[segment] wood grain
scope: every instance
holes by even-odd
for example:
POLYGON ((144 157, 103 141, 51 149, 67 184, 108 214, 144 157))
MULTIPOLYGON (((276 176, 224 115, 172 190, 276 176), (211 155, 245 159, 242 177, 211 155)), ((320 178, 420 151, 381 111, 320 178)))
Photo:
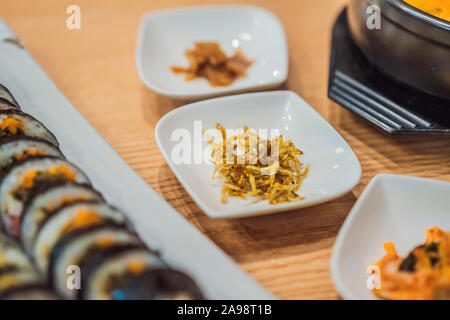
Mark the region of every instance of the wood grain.
POLYGON ((354 149, 362 164, 363 174, 360 184, 351 192, 334 201, 311 208, 261 217, 236 220, 213 220, 205 216, 181 186, 161 156, 154 139, 154 127, 160 117, 183 103, 159 96, 148 90, 139 79, 135 67, 134 54, 139 20, 143 13, 155 9, 211 3, 211 1, 155 0, 99 0, 95 1, 81 0, 74 1, 58 0, 35 1, 23 0, 1 0, 0 13, 15 31, 23 43, 67 97, 115 150, 165 199, 182 215, 226 252, 247 271, 278 297, 286 299, 333 299, 338 297, 331 280, 329 269, 329 259, 336 235, 350 209, 370 179, 377 173, 398 173, 450 181, 450 137, 426 136, 408 136, 390 137, 370 126, 366 122, 329 100, 326 96, 331 27, 336 16, 345 4, 346 0, 279 0, 241 1, 270 9, 281 19, 287 33, 290 59, 289 79, 285 87, 298 93, 331 123, 354 149), (80 5, 82 13, 82 29, 71 31, 66 28, 66 7, 71 4, 80 5))

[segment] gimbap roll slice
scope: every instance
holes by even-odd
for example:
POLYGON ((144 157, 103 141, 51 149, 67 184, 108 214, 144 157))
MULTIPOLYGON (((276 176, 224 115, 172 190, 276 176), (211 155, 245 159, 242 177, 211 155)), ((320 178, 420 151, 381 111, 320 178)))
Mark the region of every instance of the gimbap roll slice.
MULTIPOLYGON (((111 277, 108 282, 110 286, 103 286, 108 289, 102 292, 101 287, 91 286, 88 285, 86 299, 101 299, 107 295, 112 299, 117 300, 196 300, 203 299, 201 292, 193 280, 185 274, 179 271, 168 268, 149 268, 139 273, 135 273, 128 271, 111 277)), ((96 285, 100 285, 99 281, 96 285)))
POLYGON ((18 269, 12 270, 12 267, 8 272, 4 272, 0 273, 0 297, 6 293, 10 290, 14 288, 18 288, 30 284, 42 284, 42 280, 38 273, 27 270, 18 269))
POLYGON ((13 288, 6 291, 0 296, 0 299, 5 300, 59 300, 60 298, 54 293, 43 285, 31 284, 33 285, 26 285, 18 287, 13 288))
POLYGON ((20 110, 17 106, 10 103, 5 100, 2 100, 0 97, 0 111, 7 110, 20 110))
POLYGON ((68 183, 63 185, 55 186, 33 197, 26 205, 21 218, 20 237, 22 244, 26 251, 30 252, 38 230, 47 217, 51 216, 58 208, 75 202, 92 200, 100 202, 104 200, 101 194, 96 191, 89 186, 80 184, 68 183))
POLYGON ((187 276, 180 272, 168 268, 161 263, 158 263, 159 259, 155 254, 147 250, 141 249, 130 249, 115 255, 106 259, 101 263, 95 262, 92 267, 85 267, 82 279, 82 299, 91 300, 142 300, 165 299, 199 299, 202 297, 200 291, 192 280, 187 276))
POLYGON ((13 96, 7 88, 0 84, 0 102, 6 102, 19 108, 19 106, 16 100, 15 100, 13 96))
POLYGON ((116 209, 102 202, 88 201, 72 203, 57 210, 51 215, 46 217, 39 227, 34 243, 32 247, 31 253, 38 268, 42 273, 46 274, 48 270, 50 254, 56 243, 65 235, 73 231, 91 226, 100 225, 106 223, 112 223, 125 226, 127 222, 124 215, 116 209))
POLYGON ((0 296, 9 290, 26 285, 42 284, 42 280, 21 248, 15 241, 3 235, 0 235, 0 296))
POLYGON ((19 270, 17 269, 26 270, 34 270, 28 258, 18 243, 12 239, 3 234, 0 234, 0 274, 5 274, 9 270, 19 270))
MULTIPOLYGON (((106 260, 130 250, 144 250, 144 246, 136 234, 114 224, 103 224, 101 225, 88 227, 79 229, 64 236, 54 247, 51 253, 49 279, 51 286, 62 296, 69 299, 75 299, 80 297, 80 292, 84 289, 83 279, 89 272, 89 270, 106 260), (78 266, 81 274, 81 290, 74 290, 67 287, 67 271, 69 266, 78 266)), ((146 263, 158 266, 164 265, 158 256, 153 254, 146 257, 146 263)))
POLYGON ((35 156, 41 156, 45 155, 54 156, 63 159, 65 158, 57 147, 47 141, 41 139, 28 137, 13 137, 15 138, 4 139, 0 140, 0 174, 13 165, 14 163, 27 158, 35 156))
POLYGON ((59 145, 55 137, 42 123, 31 116, 22 112, 14 110, 6 110, 4 111, 0 111, 0 138, 3 138, 17 136, 28 136, 42 139, 50 142, 57 146, 59 145))
POLYGON ((3 229, 10 235, 17 236, 20 232, 20 218, 25 204, 34 196, 54 186, 64 184, 71 182, 85 184, 90 184, 88 179, 83 172, 72 164, 64 160, 49 156, 38 156, 22 160, 13 165, 5 174, 0 183, 0 213, 3 229))
POLYGON ((128 276, 135 277, 149 269, 162 268, 166 268, 157 255, 144 249, 136 249, 134 250, 127 250, 108 259, 102 263, 94 267, 90 270, 86 268, 83 281, 82 299, 91 300, 122 300, 127 299, 119 292, 124 284, 122 281, 128 276))

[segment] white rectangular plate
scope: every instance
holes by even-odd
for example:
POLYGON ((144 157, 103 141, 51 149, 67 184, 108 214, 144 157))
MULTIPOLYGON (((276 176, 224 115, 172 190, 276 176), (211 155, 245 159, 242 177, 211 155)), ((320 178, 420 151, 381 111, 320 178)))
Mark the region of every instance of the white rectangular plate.
POLYGON ((0 82, 10 90, 24 110, 43 122, 58 138, 62 152, 73 162, 86 172, 95 187, 102 192, 108 201, 127 213, 143 240, 151 247, 160 250, 165 260, 174 267, 186 272, 195 279, 208 299, 272 299, 271 295, 243 271, 223 252, 191 225, 151 189, 114 151, 69 102, 26 50, 4 39, 14 39, 15 37, 4 21, 0 19, 0 82))

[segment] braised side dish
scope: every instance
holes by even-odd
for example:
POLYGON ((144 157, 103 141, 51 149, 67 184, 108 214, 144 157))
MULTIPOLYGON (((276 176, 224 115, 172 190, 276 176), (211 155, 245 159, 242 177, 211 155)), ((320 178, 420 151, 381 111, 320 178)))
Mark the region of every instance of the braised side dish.
POLYGON ((450 0, 403 0, 407 3, 415 7, 432 15, 442 19, 450 22, 450 0))
POLYGON ((226 204, 228 195, 242 198, 257 197, 263 200, 268 200, 270 204, 298 201, 305 198, 296 193, 299 189, 303 180, 307 174, 309 167, 303 165, 298 157, 304 153, 296 147, 291 140, 284 140, 281 135, 269 140, 264 140, 246 127, 239 134, 228 136, 226 130, 220 124, 216 123, 216 128, 222 136, 222 143, 216 143, 208 136, 209 143, 212 148, 211 158, 216 167, 212 178, 214 179, 217 173, 224 180, 221 201, 226 204))
POLYGON ((241 51, 237 50, 233 57, 228 57, 221 49, 218 43, 212 42, 195 42, 195 49, 187 50, 185 54, 189 62, 189 67, 185 68, 172 65, 171 70, 176 73, 184 73, 187 81, 188 81, 201 77, 206 78, 212 86, 226 86, 231 84, 236 78, 245 76, 246 70, 253 62, 253 61, 247 59, 241 51))
POLYGON ((426 230, 426 240, 424 244, 418 246, 411 251, 406 258, 399 257, 392 242, 387 242, 384 246, 386 254, 381 260, 376 263, 380 268, 380 288, 373 290, 374 294, 384 299, 405 300, 411 300, 450 299, 450 232, 445 232, 437 227, 426 230))

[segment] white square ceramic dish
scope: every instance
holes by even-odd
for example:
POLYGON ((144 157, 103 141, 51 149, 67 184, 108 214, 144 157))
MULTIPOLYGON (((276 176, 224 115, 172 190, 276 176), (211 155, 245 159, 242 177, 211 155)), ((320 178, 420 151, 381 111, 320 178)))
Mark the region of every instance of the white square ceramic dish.
POLYGON ((270 12, 260 7, 239 5, 223 5, 184 8, 150 12, 142 17, 137 41, 136 58, 137 69, 141 79, 147 87, 160 94, 177 98, 190 99, 225 94, 233 92, 269 88, 279 85, 286 80, 288 71, 288 58, 286 38, 282 25, 278 18, 270 12), (223 87, 212 87, 206 79, 197 79, 187 82, 182 75, 173 73, 169 68, 174 65, 181 66, 187 66, 188 62, 185 56, 186 49, 192 48, 195 41, 214 41, 219 43, 227 55, 232 55, 239 47, 248 58, 254 60, 253 65, 249 68, 246 76, 238 79, 229 86, 223 87))
POLYGON ((360 180, 361 168, 357 158, 349 146, 330 124, 323 119, 320 115, 296 94, 290 91, 269 91, 271 92, 251 93, 212 99, 187 105, 176 109, 165 115, 158 123, 155 130, 156 139, 159 147, 167 162, 181 183, 206 214, 214 218, 247 216, 286 210, 309 206, 331 200, 351 190, 360 180), (286 139, 290 139, 305 153, 302 157, 303 162, 310 165, 310 170, 299 191, 306 199, 301 201, 271 205, 266 201, 245 200, 233 197, 224 205, 220 200, 222 183, 219 179, 211 180, 215 166, 209 162, 210 149, 208 144, 194 128, 196 121, 201 121, 201 125, 204 130, 214 128, 216 121, 228 129, 242 128, 246 125, 256 130, 262 129, 277 130, 286 139), (192 163, 176 163, 173 155, 177 155, 177 146, 181 141, 179 135, 183 132, 188 135, 192 151, 189 157, 192 163), (202 152, 205 160, 194 165, 194 157, 202 152))
POLYGON ((338 235, 334 248, 331 261, 331 272, 336 288, 344 299, 376 299, 366 285, 369 275, 366 271, 368 266, 379 260, 384 254, 383 243, 393 241, 400 256, 405 256, 417 245, 423 243, 425 239, 425 229, 437 226, 445 230, 450 230, 450 183, 442 181, 397 175, 381 174, 374 177, 359 198, 349 214, 338 235))

